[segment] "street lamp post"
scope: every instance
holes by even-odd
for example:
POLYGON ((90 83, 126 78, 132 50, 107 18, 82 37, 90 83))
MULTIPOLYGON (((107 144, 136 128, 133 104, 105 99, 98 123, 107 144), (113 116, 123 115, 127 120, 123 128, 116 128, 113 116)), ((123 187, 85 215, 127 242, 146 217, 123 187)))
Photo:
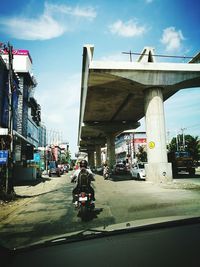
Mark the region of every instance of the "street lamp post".
POLYGON ((124 140, 126 140, 127 150, 127 155, 129 163, 130 164, 132 164, 132 144, 133 134, 128 134, 124 136, 124 140))

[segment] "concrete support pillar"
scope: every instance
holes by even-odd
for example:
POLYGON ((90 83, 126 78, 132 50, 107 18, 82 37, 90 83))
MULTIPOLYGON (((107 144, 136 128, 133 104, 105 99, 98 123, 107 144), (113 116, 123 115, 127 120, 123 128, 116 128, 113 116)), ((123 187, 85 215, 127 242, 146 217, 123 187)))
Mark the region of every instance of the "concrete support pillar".
POLYGON ((145 119, 146 123, 147 145, 147 151, 148 163, 145 168, 146 170, 147 180, 155 182, 167 182, 172 180, 172 172, 171 163, 168 163, 167 157, 166 140, 165 122, 164 113, 164 109, 162 89, 158 88, 151 88, 146 91, 145 98, 145 119))
POLYGON ((107 162, 110 169, 112 169, 112 168, 115 163, 115 134, 113 133, 108 133, 106 137, 107 139, 107 161, 109 162, 107 162))
POLYGON ((91 169, 93 169, 95 165, 94 158, 94 151, 88 151, 88 163, 91 169))
POLYGON ((96 153, 96 167, 100 167, 101 165, 101 146, 100 145, 96 145, 95 147, 96 153))

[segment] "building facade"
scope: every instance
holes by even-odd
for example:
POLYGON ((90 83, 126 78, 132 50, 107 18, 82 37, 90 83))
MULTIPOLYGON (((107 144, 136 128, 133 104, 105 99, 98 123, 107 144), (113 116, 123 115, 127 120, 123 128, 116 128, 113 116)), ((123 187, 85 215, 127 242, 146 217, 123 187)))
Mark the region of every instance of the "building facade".
POLYGON ((127 130, 129 131, 125 131, 118 135, 115 140, 115 146, 116 162, 123 162, 127 161, 131 163, 135 161, 137 161, 137 154, 139 153, 140 147, 144 147, 143 148, 146 152, 146 133, 144 132, 137 132, 133 130, 127 130))
MULTIPOLYGON (((12 92, 12 98, 13 106, 12 104, 13 124, 13 161, 15 165, 25 166, 27 161, 33 159, 34 155, 34 149, 42 145, 46 145, 46 140, 45 125, 41 126, 41 108, 34 97, 34 91, 37 84, 36 80, 32 73, 32 59, 28 50, 12 49, 12 57, 13 83, 15 88, 12 92)), ((0 133, 1 137, 8 134, 8 97, 8 80, 9 58, 8 52, 5 50, 1 50, 0 57, 0 103, 1 107, 0 112, 0 133)))

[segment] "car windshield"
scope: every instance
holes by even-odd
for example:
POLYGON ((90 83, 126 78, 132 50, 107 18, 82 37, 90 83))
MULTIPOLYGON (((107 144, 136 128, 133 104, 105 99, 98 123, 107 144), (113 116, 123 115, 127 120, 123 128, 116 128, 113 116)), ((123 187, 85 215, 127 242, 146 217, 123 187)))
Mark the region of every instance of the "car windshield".
POLYGON ((124 168, 126 166, 123 164, 117 164, 116 167, 124 168))
POLYGON ((68 238, 71 234, 79 240, 90 234, 96 236, 101 233, 164 221, 187 217, 200 217, 200 66, 199 23, 199 1, 193 1, 188 5, 183 1, 158 1, 154 0, 124 1, 30 0, 1 1, 0 16, 0 181, 0 246, 11 248, 27 247, 34 243, 68 238))
POLYGON ((144 169, 144 163, 139 163, 138 166, 139 169, 144 169))
POLYGON ((49 167, 52 168, 56 168, 56 164, 53 160, 53 163, 52 160, 49 164, 49 167))

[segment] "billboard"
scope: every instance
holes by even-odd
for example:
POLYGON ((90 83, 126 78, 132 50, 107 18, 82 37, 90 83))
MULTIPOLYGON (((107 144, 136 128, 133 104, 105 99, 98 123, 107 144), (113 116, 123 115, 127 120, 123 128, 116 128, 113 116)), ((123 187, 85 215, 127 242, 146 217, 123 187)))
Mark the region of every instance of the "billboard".
MULTIPOLYGON (((12 53, 14 56, 17 55, 24 56, 28 56, 30 59, 32 63, 32 59, 28 50, 22 49, 14 49, 13 48, 12 53)), ((4 55, 8 55, 8 51, 3 49, 1 49, 0 52, 4 55)))
MULTIPOLYGON (((2 107, 3 105, 1 121, 2 121, 2 126, 5 128, 9 127, 8 126, 9 106, 8 99, 9 91, 9 87, 8 82, 6 86, 5 95, 3 96, 2 107)), ((18 86, 16 82, 14 81, 13 80, 14 91, 13 89, 12 95, 12 99, 13 121, 13 129, 16 130, 17 130, 17 126, 18 106, 18 86)))

